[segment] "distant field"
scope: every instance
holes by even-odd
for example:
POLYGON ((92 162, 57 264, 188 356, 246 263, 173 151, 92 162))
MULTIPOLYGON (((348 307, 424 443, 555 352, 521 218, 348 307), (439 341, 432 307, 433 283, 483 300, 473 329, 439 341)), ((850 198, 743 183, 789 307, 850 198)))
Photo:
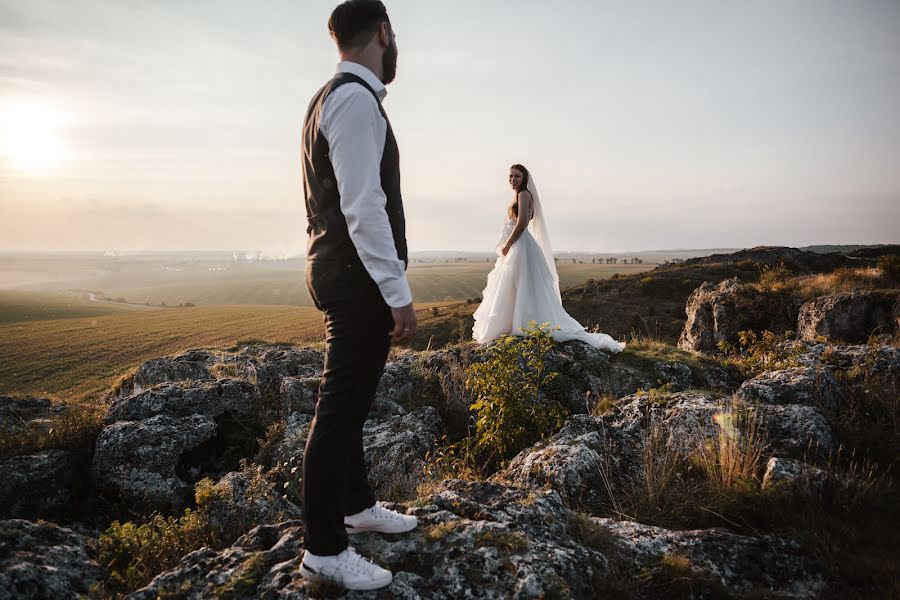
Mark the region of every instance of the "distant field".
MULTIPOLYGON (((152 311, 136 310, 112 315, 0 324, 0 394, 17 394, 46 395, 69 400, 80 400, 107 391, 125 374, 143 361, 193 348, 228 348, 240 341, 253 340, 294 343, 308 342, 322 337, 322 315, 314 308, 279 306, 213 306, 205 307, 160 309, 152 311)), ((444 306, 443 302, 421 305, 421 320, 428 320, 431 306, 444 306)))
POLYGON ((84 317, 91 317, 128 312, 135 310, 157 310, 122 306, 110 303, 101 303, 88 301, 71 294, 66 295, 31 292, 0 290, 0 323, 7 323, 25 321, 47 320, 84 317))
MULTIPOLYGON (((44 284, 30 289, 63 294, 67 288, 83 288, 100 291, 108 297, 124 297, 130 302, 174 305, 189 302, 199 305, 248 304, 280 304, 298 306, 313 306, 306 289, 302 267, 288 268, 268 268, 264 265, 255 270, 239 269, 213 272, 188 270, 167 272, 148 271, 142 280, 129 273, 110 272, 98 277, 85 278, 75 281, 44 284)), ((463 300, 479 297, 485 286, 488 273, 493 267, 494 262, 412 265, 407 273, 415 302, 463 300)), ((580 284, 589 279, 606 279, 617 273, 626 274, 651 270, 654 265, 573 264, 561 262, 558 267, 562 288, 580 284)))

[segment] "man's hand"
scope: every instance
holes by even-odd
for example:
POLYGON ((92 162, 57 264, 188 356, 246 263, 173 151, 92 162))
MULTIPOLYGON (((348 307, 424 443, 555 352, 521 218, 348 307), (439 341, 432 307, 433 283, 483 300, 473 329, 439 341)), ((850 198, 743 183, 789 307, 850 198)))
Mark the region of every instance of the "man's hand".
POLYGON ((394 327, 390 335, 392 344, 406 344, 411 341, 416 331, 416 317, 412 302, 409 305, 398 308, 391 308, 394 323, 394 327))

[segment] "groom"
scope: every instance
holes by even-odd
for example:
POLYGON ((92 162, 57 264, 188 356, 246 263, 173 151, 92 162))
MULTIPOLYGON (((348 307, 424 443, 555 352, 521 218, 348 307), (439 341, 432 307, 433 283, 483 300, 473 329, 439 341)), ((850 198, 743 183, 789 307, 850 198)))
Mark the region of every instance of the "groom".
POLYGON ((379 0, 349 0, 335 8, 327 24, 341 56, 336 75, 313 97, 303 127, 302 158, 309 237, 307 254, 306 283, 315 305, 325 313, 325 362, 316 409, 305 450, 303 469, 303 505, 306 549, 299 572, 306 578, 332 581, 354 591, 382 588, 392 581, 392 573, 370 562, 348 547, 348 533, 367 531, 394 533, 409 531, 418 525, 415 517, 391 511, 378 504, 367 480, 361 432, 388 356, 390 343, 407 343, 415 333, 416 319, 405 271, 408 262, 397 143, 381 103, 386 94, 385 86, 395 78, 398 51, 395 36, 384 5, 379 0))

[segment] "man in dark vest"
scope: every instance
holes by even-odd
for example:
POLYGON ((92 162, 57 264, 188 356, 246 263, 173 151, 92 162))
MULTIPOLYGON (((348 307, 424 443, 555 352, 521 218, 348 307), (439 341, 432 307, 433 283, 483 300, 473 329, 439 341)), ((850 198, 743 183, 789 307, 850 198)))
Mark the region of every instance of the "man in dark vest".
POLYGON ((348 544, 348 533, 367 531, 401 533, 417 527, 416 517, 389 510, 377 502, 367 479, 361 433, 392 343, 407 343, 416 331, 416 319, 405 271, 408 261, 397 143, 381 103, 396 73, 397 49, 395 36, 384 5, 378 0, 348 0, 334 9, 328 24, 341 58, 336 75, 313 97, 303 126, 302 161, 309 235, 306 272, 307 287, 316 306, 324 312, 326 335, 325 363, 315 415, 311 425, 303 462, 303 504, 306 550, 299 570, 304 577, 335 582, 351 590, 371 590, 389 585, 392 573, 357 554, 348 544))

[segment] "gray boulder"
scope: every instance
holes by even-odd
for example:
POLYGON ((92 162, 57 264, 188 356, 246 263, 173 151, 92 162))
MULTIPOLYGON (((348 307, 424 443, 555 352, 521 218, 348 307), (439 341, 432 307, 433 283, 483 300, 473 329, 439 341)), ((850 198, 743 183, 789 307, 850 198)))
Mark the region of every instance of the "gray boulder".
POLYGON ((204 350, 192 350, 175 357, 163 357, 150 360, 143 363, 139 366, 133 375, 124 379, 110 397, 110 401, 123 398, 150 388, 162 383, 213 379, 213 375, 209 372, 208 365, 213 359, 213 354, 204 350))
POLYGON ((100 581, 102 577, 101 567, 89 555, 86 548, 86 539, 73 531, 48 522, 34 523, 22 520, 0 521, 0 598, 7 599, 51 600, 64 600, 81 598, 87 595, 92 585, 100 581))
POLYGON ((155 387, 115 401, 108 408, 104 419, 107 424, 122 421, 138 421, 161 415, 180 417, 200 414, 216 418, 227 412, 235 415, 252 416, 261 409, 256 399, 256 390, 245 380, 227 379, 219 381, 203 381, 192 384, 182 382, 161 384, 155 387))
POLYGON ((831 370, 826 367, 800 367, 781 370, 765 372, 744 382, 735 393, 736 397, 747 402, 760 402, 768 404, 800 404, 817 407, 830 412, 837 408, 842 399, 842 393, 831 370))
MULTIPOLYGON (((434 407, 426 406, 407 414, 380 419, 370 417, 363 426, 363 442, 369 482, 378 497, 382 499, 405 499, 411 497, 424 476, 423 470, 425 454, 433 448, 435 440, 443 434, 443 425, 438 411, 434 407)), ((297 466, 301 466, 312 416, 296 413, 289 420, 283 441, 274 453, 274 459, 277 463, 297 466)))
POLYGON ((50 450, 31 455, 14 457, 0 462, 0 512, 1 518, 61 518, 71 516, 77 511, 88 482, 89 458, 86 451, 50 450))
POLYGON ((177 417, 158 415, 142 421, 118 421, 104 428, 96 443, 92 472, 99 491, 115 499, 121 499, 134 511, 141 512, 181 510, 192 495, 194 482, 200 478, 201 472, 192 471, 182 458, 190 452, 200 449, 216 436, 216 424, 211 417, 204 415, 177 417))
POLYGON ((311 415, 315 413, 320 377, 301 378, 288 376, 281 379, 280 390, 281 403, 284 414, 289 415, 297 412, 311 415))
POLYGON ((813 341, 820 336, 832 341, 840 341, 854 343, 865 342, 872 333, 885 333, 890 334, 895 332, 892 320, 893 308, 898 299, 897 294, 887 294, 872 292, 847 292, 816 298, 805 303, 800 307, 797 329, 799 336, 803 339, 813 341))
POLYGON ((242 534, 256 526, 277 523, 287 520, 303 519, 300 508, 284 498, 282 493, 263 475, 261 467, 255 466, 242 471, 232 472, 222 477, 205 495, 202 501, 212 531, 222 543, 231 543, 242 534))
POLYGON ((795 492, 816 493, 822 490, 828 479, 827 471, 798 460, 778 457, 771 457, 767 463, 762 485, 763 490, 789 490, 795 492))
POLYGON ((635 575, 643 570, 651 570, 665 557, 677 556, 685 559, 689 570, 709 576, 721 583, 730 593, 783 598, 819 598, 826 586, 821 566, 802 553, 798 544, 772 536, 750 537, 739 535, 720 529, 674 531, 627 521, 620 521, 604 518, 591 518, 593 522, 604 529, 609 538, 609 542, 620 554, 635 575))
POLYGON ((740 330, 747 328, 745 306, 753 302, 756 296, 755 290, 740 284, 737 278, 723 280, 718 286, 706 281, 690 295, 685 308, 687 319, 678 342, 678 347, 687 351, 711 352, 716 350, 717 344, 720 340, 733 341, 740 330))

